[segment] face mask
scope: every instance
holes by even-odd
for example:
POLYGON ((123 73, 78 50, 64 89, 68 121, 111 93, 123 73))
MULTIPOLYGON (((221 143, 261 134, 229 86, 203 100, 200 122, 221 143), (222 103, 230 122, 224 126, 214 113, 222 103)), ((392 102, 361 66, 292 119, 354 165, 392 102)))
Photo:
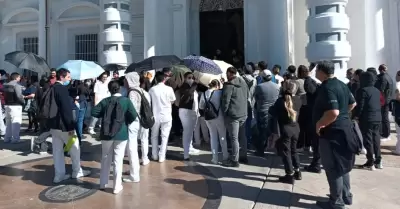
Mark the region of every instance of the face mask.
POLYGON ((63 85, 66 86, 70 84, 70 81, 68 80, 66 81, 65 82, 64 80, 63 85))
POLYGON ((186 83, 187 83, 191 86, 192 85, 194 81, 192 79, 188 79, 187 81, 186 79, 186 83))

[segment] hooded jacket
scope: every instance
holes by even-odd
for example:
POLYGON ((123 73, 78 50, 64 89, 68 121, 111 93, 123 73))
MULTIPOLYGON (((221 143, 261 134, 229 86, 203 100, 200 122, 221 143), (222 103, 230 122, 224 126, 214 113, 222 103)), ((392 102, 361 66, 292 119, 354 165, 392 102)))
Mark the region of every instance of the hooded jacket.
POLYGON ((128 84, 128 97, 131 101, 134 107, 137 112, 140 112, 141 104, 141 95, 136 91, 133 90, 135 89, 141 91, 139 92, 143 92, 143 91, 140 87, 140 75, 136 72, 130 72, 132 73, 125 74, 125 78, 128 84))
POLYGON ((356 99, 357 105, 353 113, 353 117, 358 118, 360 123, 380 123, 382 118, 381 114, 380 91, 375 87, 374 88, 375 79, 373 74, 369 72, 365 72, 360 75, 360 88, 356 94, 356 99))
POLYGON ((247 84, 242 77, 236 77, 228 82, 224 83, 222 98, 221 105, 221 109, 225 116, 233 119, 237 119, 247 117, 248 111, 247 106, 248 104, 249 92, 247 84))

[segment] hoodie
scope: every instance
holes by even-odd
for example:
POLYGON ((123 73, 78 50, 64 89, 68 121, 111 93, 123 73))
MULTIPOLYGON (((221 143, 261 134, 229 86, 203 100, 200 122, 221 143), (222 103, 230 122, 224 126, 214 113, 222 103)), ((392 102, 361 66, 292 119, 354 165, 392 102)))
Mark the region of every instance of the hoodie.
POLYGON ((249 96, 249 92, 247 84, 242 77, 236 77, 228 82, 224 83, 222 98, 221 105, 221 109, 226 117, 233 119, 238 119, 242 118, 247 117, 248 111, 247 107, 248 103, 249 96))
POLYGON ((356 94, 356 99, 357 105, 353 113, 353 117, 358 118, 360 123, 380 123, 382 118, 381 114, 380 91, 375 87, 374 88, 375 79, 373 74, 369 72, 365 72, 360 75, 360 88, 356 94))
POLYGON ((130 72, 132 73, 125 74, 125 78, 128 84, 128 97, 131 101, 132 102, 134 107, 137 112, 140 112, 141 104, 141 95, 136 91, 134 91, 134 89, 138 90, 142 92, 144 91, 140 88, 140 75, 136 72, 130 72))

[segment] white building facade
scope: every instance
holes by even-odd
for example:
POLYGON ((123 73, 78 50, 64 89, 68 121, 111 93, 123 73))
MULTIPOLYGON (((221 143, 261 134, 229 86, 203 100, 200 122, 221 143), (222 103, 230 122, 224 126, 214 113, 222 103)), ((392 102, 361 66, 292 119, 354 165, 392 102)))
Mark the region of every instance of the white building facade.
MULTIPOLYGON (((192 54, 200 54, 200 13, 205 7, 219 9, 243 9, 243 52, 246 61, 257 62, 263 60, 271 64, 279 64, 284 68, 291 64, 298 65, 324 59, 333 60, 339 69, 338 76, 343 77, 348 67, 359 68, 375 67, 385 62, 389 67, 393 76, 397 70, 400 63, 399 0, 228 0, 224 1, 220 0, 0 0, 0 14, 1 18, 0 33, 1 46, 0 51, 1 57, 10 52, 17 50, 34 52, 47 59, 51 66, 56 67, 70 59, 79 59, 95 61, 101 64, 112 63, 127 65, 150 56, 172 54, 182 57, 192 54)), ((14 67, 1 59, 0 68, 13 71, 14 67)))

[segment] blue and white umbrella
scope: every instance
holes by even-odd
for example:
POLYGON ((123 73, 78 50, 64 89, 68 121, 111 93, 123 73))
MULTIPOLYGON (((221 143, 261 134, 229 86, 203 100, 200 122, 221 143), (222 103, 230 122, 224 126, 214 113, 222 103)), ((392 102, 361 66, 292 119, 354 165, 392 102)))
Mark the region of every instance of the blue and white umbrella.
POLYGON ((101 66, 91 61, 75 60, 70 60, 58 67, 57 70, 64 68, 69 70, 71 74, 71 78, 74 80, 83 80, 88 79, 95 78, 102 74, 104 70, 101 66))
POLYGON ((202 56, 189 56, 183 59, 185 65, 192 70, 207 74, 218 75, 222 73, 223 73, 221 69, 216 63, 209 59, 202 56))

